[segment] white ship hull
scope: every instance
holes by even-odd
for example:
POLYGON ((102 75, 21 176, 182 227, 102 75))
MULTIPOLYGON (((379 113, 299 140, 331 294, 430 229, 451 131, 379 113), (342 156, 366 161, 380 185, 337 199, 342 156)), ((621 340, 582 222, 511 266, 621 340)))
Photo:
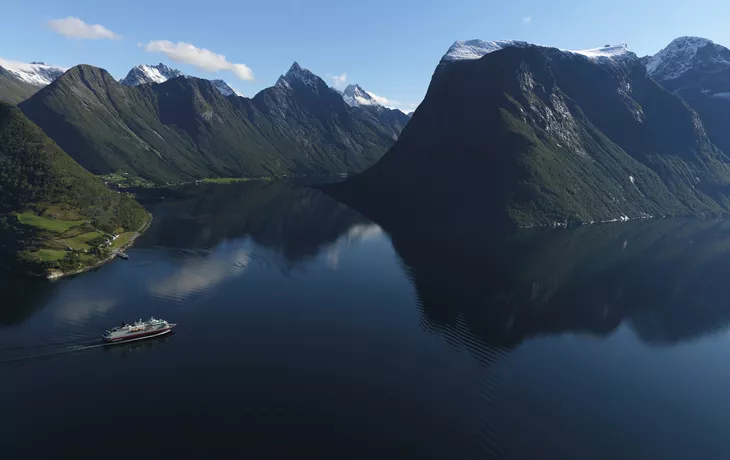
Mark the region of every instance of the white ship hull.
POLYGON ((169 333, 177 325, 160 320, 152 320, 145 322, 138 322, 132 325, 128 325, 124 324, 121 326, 108 331, 103 334, 103 341, 109 343, 117 343, 140 340, 155 337, 169 333))

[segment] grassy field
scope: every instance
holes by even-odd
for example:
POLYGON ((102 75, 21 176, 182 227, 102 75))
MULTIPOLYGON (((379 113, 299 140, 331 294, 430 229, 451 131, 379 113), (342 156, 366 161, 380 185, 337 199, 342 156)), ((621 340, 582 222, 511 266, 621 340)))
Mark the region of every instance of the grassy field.
POLYGON ((119 237, 114 240, 111 245, 112 248, 115 249, 119 248, 123 246, 129 242, 134 236, 136 232, 127 232, 119 235, 119 237))
POLYGON ((81 225, 87 221, 83 220, 72 220, 74 221, 58 220, 39 216, 29 211, 27 211, 21 214, 16 214, 21 223, 29 225, 46 230, 62 233, 73 227, 81 225))
POLYGON ((202 179, 201 182, 206 183, 224 184, 228 184, 247 181, 252 179, 242 178, 205 178, 207 179, 202 179))
POLYGON ((41 249, 30 254, 32 256, 42 261, 51 261, 49 262, 57 261, 62 259, 67 255, 66 251, 57 250, 49 249, 41 249))
POLYGON ((91 231, 93 232, 84 233, 71 238, 65 238, 61 240, 65 244, 76 250, 88 250, 92 247, 86 242, 103 235, 96 231, 91 231))

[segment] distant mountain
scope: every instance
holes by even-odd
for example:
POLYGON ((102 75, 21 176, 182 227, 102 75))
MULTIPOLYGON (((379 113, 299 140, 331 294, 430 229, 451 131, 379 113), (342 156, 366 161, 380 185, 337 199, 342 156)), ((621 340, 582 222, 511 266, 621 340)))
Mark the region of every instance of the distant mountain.
POLYGON ((699 117, 679 98, 667 92, 648 77, 643 63, 623 45, 578 51, 561 50, 516 42, 455 42, 436 69, 425 99, 391 150, 374 166, 329 192, 369 214, 410 215, 432 225, 460 225, 476 229, 500 225, 534 226, 644 218, 649 216, 727 214, 730 179, 730 160, 712 144, 699 117))
POLYGON ((347 106, 340 95, 331 89, 318 77, 295 63, 274 87, 265 89, 252 99, 224 97, 214 82, 191 77, 170 79, 161 84, 126 86, 116 81, 104 70, 86 65, 74 67, 56 81, 20 105, 21 109, 82 165, 96 174, 122 171, 159 182, 182 181, 206 177, 263 176, 290 174, 335 174, 359 171, 376 162, 396 139, 402 126, 387 113, 381 118, 369 112, 347 106))
POLYGON ((45 63, 35 61, 28 64, 19 62, 0 59, 0 101, 16 103, 26 99, 37 91, 42 87, 49 84, 61 75, 66 69, 49 65, 45 63))
MULTIPOLYGON (((125 78, 119 81, 122 85, 129 86, 136 86, 141 84, 162 83, 170 79, 182 76, 186 76, 181 71, 172 68, 162 63, 155 65, 139 65, 131 69, 125 78)), ((225 96, 235 95, 240 97, 244 96, 232 88, 223 80, 210 80, 214 87, 220 91, 225 96)))
MULTIPOLYGON (((262 90, 252 100, 254 106, 268 117, 275 129, 271 134, 280 142, 294 142, 304 149, 311 151, 310 155, 318 156, 325 150, 342 165, 337 168, 342 172, 363 170, 378 160, 397 138, 405 123, 393 119, 389 112, 382 116, 378 113, 349 107, 338 92, 329 87, 322 79, 295 62, 287 72, 279 78, 275 86, 262 90), (319 148, 312 144, 320 144, 319 148)), ((331 167, 320 172, 332 171, 331 167)))
POLYGON ((139 65, 132 68, 128 73, 126 77, 120 80, 120 83, 127 86, 134 86, 142 84, 162 83, 172 78, 183 76, 183 72, 172 68, 162 63, 155 65, 139 65))
POLYGON ((80 252, 82 247, 91 249, 87 242, 103 236, 103 232, 108 234, 139 230, 149 219, 148 213, 128 195, 111 191, 99 180, 77 164, 14 106, 0 102, 0 224, 0 258, 4 266, 40 274, 58 269, 70 270, 98 261, 102 253, 80 252))
POLYGON ((379 106, 381 105, 368 93, 358 85, 348 85, 342 93, 344 101, 351 107, 374 106, 379 106))
POLYGON ((699 114, 712 141, 727 154, 730 154, 730 132, 727 127, 730 116, 730 50, 707 39, 695 37, 681 37, 674 40, 665 48, 646 60, 647 71, 658 83, 668 90, 682 97, 699 114))

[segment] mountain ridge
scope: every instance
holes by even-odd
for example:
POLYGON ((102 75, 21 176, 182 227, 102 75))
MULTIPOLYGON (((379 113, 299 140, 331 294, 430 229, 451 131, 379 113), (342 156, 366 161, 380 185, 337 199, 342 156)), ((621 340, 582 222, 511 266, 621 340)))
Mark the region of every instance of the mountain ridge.
POLYGON ((338 174, 362 170, 378 159, 397 137, 402 127, 392 121, 388 113, 382 122, 375 114, 349 108, 338 93, 327 86, 322 79, 295 63, 276 85, 263 90, 253 98, 224 97, 212 81, 180 76, 155 85, 126 86, 119 83, 105 70, 85 65, 74 67, 53 83, 20 104, 20 108, 87 169, 98 174, 123 171, 158 182, 185 181, 207 177, 272 176, 291 174, 338 174))

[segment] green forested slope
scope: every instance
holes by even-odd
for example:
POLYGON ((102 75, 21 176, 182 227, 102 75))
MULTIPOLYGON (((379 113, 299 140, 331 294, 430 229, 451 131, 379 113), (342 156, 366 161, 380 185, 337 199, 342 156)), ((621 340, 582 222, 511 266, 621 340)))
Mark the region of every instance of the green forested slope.
POLYGON ((55 269, 74 269, 98 260, 105 255, 93 250, 106 236, 139 230, 149 219, 149 215, 132 197, 107 189, 101 181, 82 168, 52 141, 17 108, 0 102, 0 256, 4 261, 27 270, 40 273, 55 269), (92 239, 100 237, 95 243, 88 244, 92 239))

